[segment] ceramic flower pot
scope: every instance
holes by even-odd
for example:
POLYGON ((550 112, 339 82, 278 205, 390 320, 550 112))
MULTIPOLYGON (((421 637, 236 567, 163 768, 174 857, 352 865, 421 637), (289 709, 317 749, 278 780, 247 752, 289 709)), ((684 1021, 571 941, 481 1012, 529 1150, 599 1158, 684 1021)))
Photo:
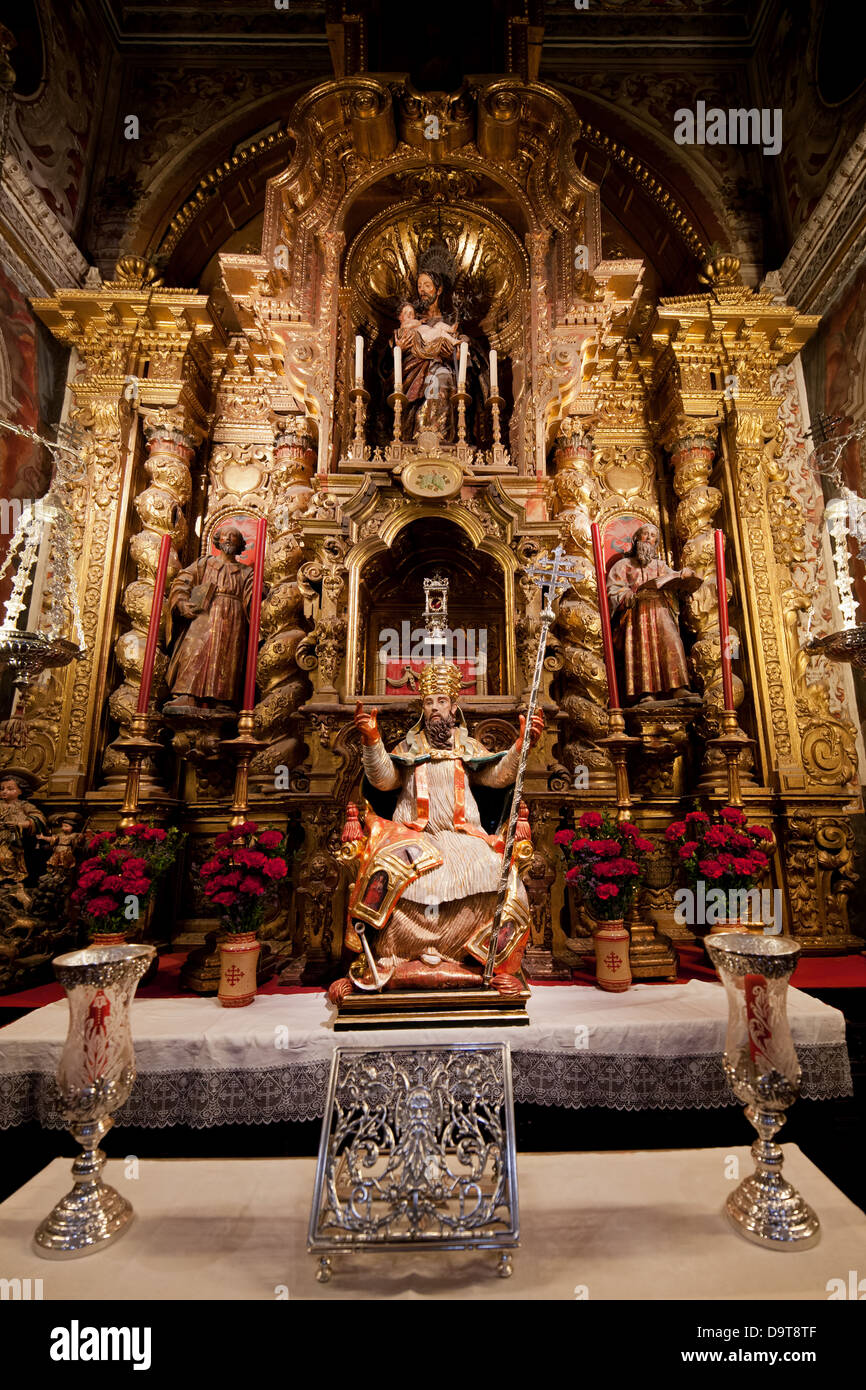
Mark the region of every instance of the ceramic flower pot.
POLYGON ((593 932, 596 962, 596 983, 599 988, 611 992, 623 992, 631 986, 632 978, 629 960, 629 933, 625 928, 623 918, 600 922, 593 932))
POLYGON ((251 1004, 256 994, 257 961, 262 948, 255 931, 229 934, 219 943, 221 969, 218 991, 219 1003, 225 1007, 241 1007, 251 1004))
POLYGON ((98 948, 112 946, 117 946, 126 944, 126 935, 122 932, 101 932, 93 934, 88 945, 93 948, 98 948))
POLYGON ((741 933, 764 936, 764 926, 763 921, 743 920, 738 917, 732 917, 711 925, 707 934, 714 937, 721 934, 736 933, 741 933))

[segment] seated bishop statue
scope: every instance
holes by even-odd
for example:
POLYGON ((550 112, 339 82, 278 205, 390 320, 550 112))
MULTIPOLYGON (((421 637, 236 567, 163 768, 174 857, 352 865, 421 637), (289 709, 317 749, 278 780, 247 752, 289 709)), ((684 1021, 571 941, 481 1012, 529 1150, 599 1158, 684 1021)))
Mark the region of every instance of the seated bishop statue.
MULTIPOLYGON (((361 733, 365 792, 370 803, 358 877, 348 905, 347 946, 360 953, 348 975, 331 985, 331 998, 336 1003, 353 990, 471 987, 481 985, 501 878, 504 832, 511 800, 506 794, 516 777, 525 722, 521 715, 518 741, 504 753, 492 753, 470 735, 456 700, 462 683, 459 667, 444 661, 427 664, 420 675, 422 715, 390 753, 384 747, 377 725, 377 711, 356 707, 355 722, 361 733)), ((531 926, 526 890, 512 862, 496 948, 492 986, 504 995, 523 989, 518 973, 531 926)), ((543 731, 543 715, 534 715, 528 739, 535 745, 543 731)))

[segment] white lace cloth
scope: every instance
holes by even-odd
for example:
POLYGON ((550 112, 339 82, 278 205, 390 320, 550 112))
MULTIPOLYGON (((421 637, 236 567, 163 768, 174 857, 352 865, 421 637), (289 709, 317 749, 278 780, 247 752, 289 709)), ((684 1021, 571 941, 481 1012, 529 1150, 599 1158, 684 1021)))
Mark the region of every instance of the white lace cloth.
MULTIPOLYGON (((528 1007, 530 1026, 428 1028, 333 1033, 333 1010, 322 993, 260 996, 246 1009, 223 1009, 213 997, 134 1001, 131 1019, 138 1075, 129 1101, 117 1114, 118 1123, 154 1127, 183 1123, 196 1128, 228 1123, 260 1123, 313 1119, 322 1116, 332 1053, 335 1045, 375 1047, 431 1041, 464 1042, 506 1040, 511 1043, 515 1100, 571 1108, 599 1106, 621 1109, 710 1107, 734 1103, 721 1066, 727 1019, 725 990, 716 983, 694 981, 677 985, 637 985, 621 996, 586 987, 536 986, 528 1007)), ((61 1002, 41 1007, 0 1030, 0 1129, 37 1118, 45 1127, 63 1127, 53 1078, 67 1031, 68 1006, 61 1002)), ((818 1100, 852 1094, 843 1014, 798 990, 788 991, 788 1014, 803 1073, 803 1096, 818 1100)))

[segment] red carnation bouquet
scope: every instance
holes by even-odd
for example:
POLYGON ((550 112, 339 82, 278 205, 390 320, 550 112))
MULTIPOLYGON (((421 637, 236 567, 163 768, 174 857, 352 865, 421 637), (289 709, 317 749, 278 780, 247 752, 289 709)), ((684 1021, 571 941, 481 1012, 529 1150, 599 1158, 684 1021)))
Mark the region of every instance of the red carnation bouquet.
POLYGON ((213 856, 200 866, 199 874, 204 886, 204 895, 219 911, 224 929, 232 934, 256 931, 263 921, 265 907, 279 882, 288 875, 288 864, 285 857, 285 837, 276 830, 259 831, 257 823, 249 821, 215 837, 213 856))
POLYGON ((757 885, 766 873, 775 844, 773 832, 763 825, 749 825, 743 810, 728 806, 722 808, 712 816, 700 810, 689 811, 684 820, 668 825, 665 835, 668 841, 676 850, 685 878, 694 886, 701 881, 724 890, 747 890, 757 885))
POLYGON ((88 855, 79 866, 70 900, 86 923, 90 933, 125 932, 139 918, 152 893, 155 883, 174 861, 185 836, 175 828, 168 830, 138 824, 121 833, 106 831, 93 835, 87 846, 88 855))
POLYGON ((556 832, 554 842, 559 845, 569 866, 566 875, 567 880, 579 887, 586 907, 597 920, 622 920, 634 901, 643 874, 646 857, 656 849, 650 841, 642 837, 637 827, 629 821, 618 823, 611 812, 603 812, 588 811, 581 814, 578 833, 567 829, 556 832))

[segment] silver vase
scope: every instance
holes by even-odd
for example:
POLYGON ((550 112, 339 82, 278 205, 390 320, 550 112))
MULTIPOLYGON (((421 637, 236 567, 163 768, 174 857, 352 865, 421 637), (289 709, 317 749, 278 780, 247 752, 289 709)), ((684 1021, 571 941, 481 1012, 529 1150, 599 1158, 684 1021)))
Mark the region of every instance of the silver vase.
POLYGON ((706 938, 705 946, 728 994, 729 1016, 724 1059, 725 1072, 736 1098, 747 1105, 745 1114, 759 1135, 751 1150, 756 1172, 744 1179, 726 1201, 726 1213, 740 1235, 768 1249, 805 1249, 814 1246, 821 1236, 818 1218, 792 1185, 782 1175, 783 1153, 773 1138, 785 1123, 785 1113, 799 1094, 801 1072, 786 1014, 786 998, 789 981, 800 954, 800 946, 789 937, 764 937, 734 932, 706 938))
POLYGON ((47 1258, 69 1258, 90 1254, 120 1236, 134 1215, 130 1203, 100 1178, 106 1158, 98 1144, 114 1122, 113 1114, 128 1098, 136 1073, 130 1025, 130 1005, 137 986, 155 954, 155 946, 128 944, 85 949, 59 956, 53 962, 55 974, 66 991, 69 1004, 69 1028, 57 1075, 64 1121, 83 1150, 72 1165, 74 1185, 37 1229, 33 1242, 36 1253, 47 1258))

